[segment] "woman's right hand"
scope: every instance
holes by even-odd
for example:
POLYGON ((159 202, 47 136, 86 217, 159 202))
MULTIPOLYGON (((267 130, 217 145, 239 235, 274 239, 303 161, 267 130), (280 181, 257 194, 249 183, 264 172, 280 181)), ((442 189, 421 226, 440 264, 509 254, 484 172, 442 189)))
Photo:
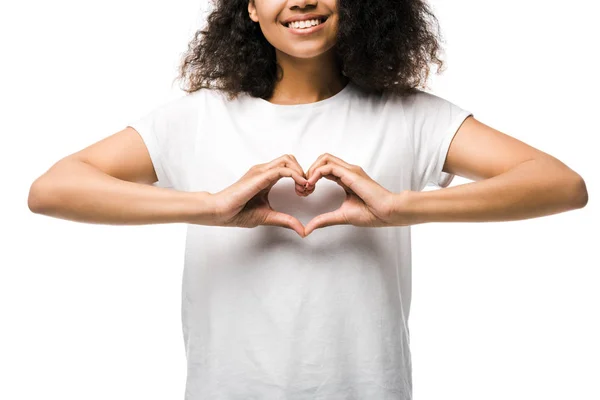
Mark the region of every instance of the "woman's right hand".
POLYGON ((212 199, 216 213, 214 225, 221 226, 246 227, 251 228, 261 225, 277 226, 292 229, 304 238, 304 227, 298 219, 290 215, 273 210, 268 202, 268 195, 271 188, 283 177, 292 177, 296 183, 295 187, 296 193, 300 196, 305 196, 304 186, 307 182, 305 174, 294 156, 286 154, 268 163, 255 165, 235 183, 223 190, 212 195, 212 199))

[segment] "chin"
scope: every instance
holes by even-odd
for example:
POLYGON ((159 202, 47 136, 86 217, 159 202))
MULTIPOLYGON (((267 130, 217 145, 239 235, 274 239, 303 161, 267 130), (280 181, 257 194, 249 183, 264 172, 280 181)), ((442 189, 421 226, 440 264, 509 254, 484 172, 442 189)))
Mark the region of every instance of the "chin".
POLYGON ((333 45, 328 48, 308 49, 304 51, 299 50, 297 47, 292 51, 280 51, 290 57, 302 59, 307 59, 316 58, 324 55, 334 47, 333 45))

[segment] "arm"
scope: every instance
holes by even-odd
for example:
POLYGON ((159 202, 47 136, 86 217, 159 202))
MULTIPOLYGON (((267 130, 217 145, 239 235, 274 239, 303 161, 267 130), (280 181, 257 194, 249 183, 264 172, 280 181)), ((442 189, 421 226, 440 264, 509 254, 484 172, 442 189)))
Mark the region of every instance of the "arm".
POLYGON ((539 217, 584 207, 588 200, 587 189, 582 177, 555 158, 547 154, 481 123, 473 117, 468 117, 457 132, 450 146, 443 171, 455 174, 477 181, 461 185, 425 192, 405 191, 395 195, 394 212, 403 221, 409 220, 413 224, 432 222, 477 222, 518 220, 539 217))
POLYGON ((210 220, 210 208, 208 200, 210 194, 202 192, 185 192, 117 179, 104 173, 91 165, 79 160, 62 160, 55 164, 50 170, 31 185, 28 202, 30 210, 35 213, 78 222, 117 225, 131 225, 173 223, 182 223, 206 219, 207 225, 210 220))
POLYGON ((210 192, 187 192, 149 185, 157 180, 150 158, 142 140, 135 130, 128 128, 122 131, 59 161, 31 185, 28 200, 28 208, 35 213, 80 222, 117 225, 131 225, 187 222, 210 225, 214 211, 210 192))

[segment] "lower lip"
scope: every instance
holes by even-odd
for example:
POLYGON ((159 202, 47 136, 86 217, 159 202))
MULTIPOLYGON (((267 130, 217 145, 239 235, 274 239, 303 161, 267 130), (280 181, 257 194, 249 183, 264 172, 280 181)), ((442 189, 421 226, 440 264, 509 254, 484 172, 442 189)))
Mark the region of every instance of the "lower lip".
POLYGON ((302 36, 304 35, 308 35, 318 31, 322 29, 325 24, 328 20, 328 19, 322 23, 318 25, 308 28, 301 28, 297 29, 289 27, 284 26, 284 28, 291 32, 293 34, 302 36))

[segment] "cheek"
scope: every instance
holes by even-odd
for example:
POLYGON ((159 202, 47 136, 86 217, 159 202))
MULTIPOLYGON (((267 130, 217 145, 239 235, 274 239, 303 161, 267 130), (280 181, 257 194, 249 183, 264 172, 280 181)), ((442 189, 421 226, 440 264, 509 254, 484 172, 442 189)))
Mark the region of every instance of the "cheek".
POLYGON ((276 23, 268 22, 263 22, 262 19, 259 23, 260 29, 265 37, 270 41, 276 38, 278 33, 278 27, 276 23))
POLYGON ((286 28, 277 22, 275 23, 271 23, 266 26, 262 26, 261 28, 266 39, 273 45, 277 47, 281 45, 285 45, 286 40, 285 39, 286 32, 285 31, 286 28))

